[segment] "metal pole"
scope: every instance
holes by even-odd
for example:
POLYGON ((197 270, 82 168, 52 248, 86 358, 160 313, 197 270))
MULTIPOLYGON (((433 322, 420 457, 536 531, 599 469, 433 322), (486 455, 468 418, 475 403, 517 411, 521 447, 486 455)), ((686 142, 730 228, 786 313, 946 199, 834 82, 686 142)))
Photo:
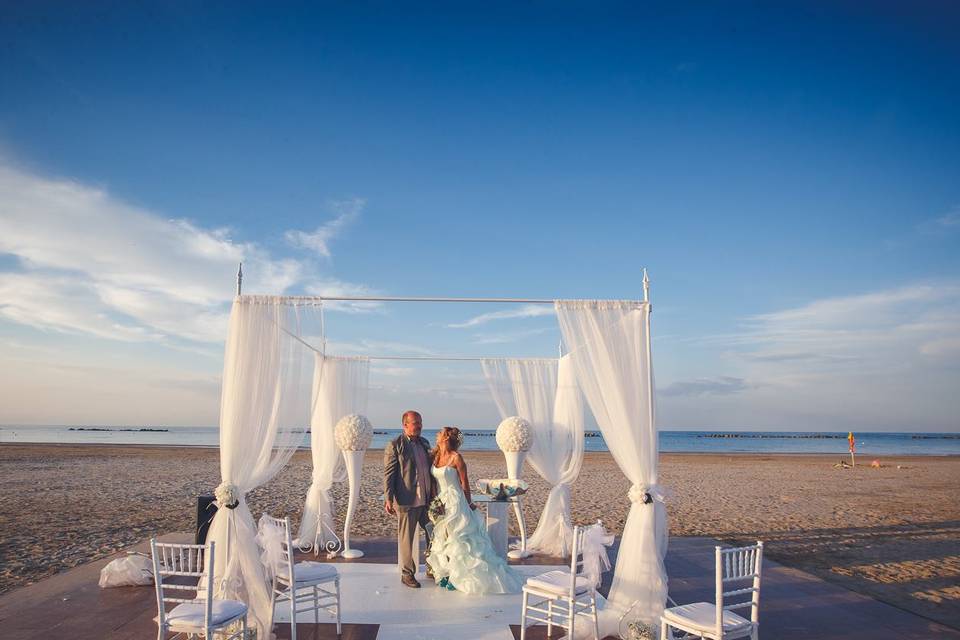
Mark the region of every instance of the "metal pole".
POLYGON ((649 285, 650 283, 646 268, 643 269, 643 288, 644 300, 647 304, 645 323, 646 335, 645 343, 647 360, 646 364, 648 380, 648 419, 655 438, 656 438, 656 427, 654 423, 654 385, 652 372, 651 329, 650 318, 652 311, 652 307, 649 303, 649 285))
POLYGON ((242 286, 243 274, 242 267, 242 263, 243 262, 239 263, 239 267, 237 275, 237 286, 236 295, 239 296, 242 294, 242 286))

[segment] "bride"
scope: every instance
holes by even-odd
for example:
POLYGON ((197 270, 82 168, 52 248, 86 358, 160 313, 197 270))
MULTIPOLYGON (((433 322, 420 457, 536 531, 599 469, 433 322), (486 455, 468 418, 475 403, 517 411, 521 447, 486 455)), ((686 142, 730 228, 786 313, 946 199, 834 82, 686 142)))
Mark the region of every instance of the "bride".
POLYGON ((439 492, 436 499, 443 505, 443 514, 435 521, 432 541, 426 561, 439 585, 469 594, 499 594, 520 592, 523 580, 494 550, 481 516, 475 511, 476 507, 470 500, 470 489, 465 462, 458 451, 463 438, 460 430, 455 427, 444 427, 437 436, 437 444, 433 456, 432 474, 438 483, 439 492))

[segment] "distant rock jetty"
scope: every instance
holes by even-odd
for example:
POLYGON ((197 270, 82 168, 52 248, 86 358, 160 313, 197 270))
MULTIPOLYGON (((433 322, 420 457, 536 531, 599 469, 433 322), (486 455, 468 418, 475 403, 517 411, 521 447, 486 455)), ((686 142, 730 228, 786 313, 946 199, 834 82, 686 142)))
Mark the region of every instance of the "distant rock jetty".
POLYGON ((110 432, 168 432, 171 430, 164 428, 111 428, 89 427, 71 427, 68 431, 87 431, 110 432))
POLYGON ((698 434, 697 438, 724 438, 747 439, 845 439, 848 437, 841 434, 827 434, 819 433, 797 434, 779 434, 757 433, 711 433, 709 434, 698 434))

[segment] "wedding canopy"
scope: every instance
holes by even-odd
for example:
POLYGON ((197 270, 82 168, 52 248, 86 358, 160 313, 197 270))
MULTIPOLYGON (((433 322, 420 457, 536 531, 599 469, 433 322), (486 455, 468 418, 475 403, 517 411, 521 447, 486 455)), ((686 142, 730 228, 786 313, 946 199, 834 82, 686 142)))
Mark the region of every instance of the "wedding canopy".
POLYGON ((225 557, 216 562, 220 596, 246 600, 259 637, 267 637, 272 606, 255 539, 256 529, 243 496, 271 478, 285 465, 303 437, 303 427, 310 423, 314 470, 301 524, 300 541, 325 540, 325 523, 331 522, 329 489, 343 474, 332 436, 334 423, 344 414, 365 412, 370 359, 480 360, 501 416, 520 415, 530 422, 535 433, 529 461, 552 488, 530 547, 551 553, 567 550, 570 531, 569 484, 578 476, 583 457, 583 398, 592 412, 615 460, 632 484, 627 497, 631 504, 620 544, 607 613, 621 612, 631 607, 648 624, 657 621, 666 600, 667 586, 663 562, 667 541, 663 493, 658 484, 658 453, 650 347, 648 281, 644 275, 644 301, 442 298, 251 296, 238 294, 233 304, 224 366, 220 430, 222 491, 236 489, 236 508, 219 509, 209 533, 225 557), (326 301, 480 302, 553 304, 567 355, 559 359, 490 359, 429 356, 348 358, 326 355, 321 312, 326 301))

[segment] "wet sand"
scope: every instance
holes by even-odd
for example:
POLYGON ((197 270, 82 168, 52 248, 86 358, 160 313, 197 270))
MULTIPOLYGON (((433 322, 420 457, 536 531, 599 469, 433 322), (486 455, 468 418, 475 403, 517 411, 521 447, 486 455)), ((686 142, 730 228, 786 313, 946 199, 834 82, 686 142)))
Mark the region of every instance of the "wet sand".
MULTIPOLYGON (((960 468, 960 457, 881 457, 882 468, 835 469, 840 456, 741 454, 662 454, 661 479, 671 492, 668 502, 671 534, 710 536, 732 543, 765 540, 768 557, 960 629, 960 468)), ((0 486, 5 487, 5 499, 0 502, 0 593, 36 581, 61 570, 100 558, 158 533, 194 530, 197 495, 210 494, 219 481, 219 458, 217 449, 94 445, 22 445, 0 444, 0 486)), ((602 519, 609 529, 620 532, 629 504, 625 494, 630 486, 608 453, 586 453, 581 478, 572 489, 573 518, 579 523, 602 519)), ((255 518, 264 511, 297 519, 310 479, 310 453, 299 451, 282 473, 248 497, 255 518)), ((359 508, 351 537, 393 535, 396 527, 379 502, 382 473, 381 451, 367 452, 359 508)), ((504 474, 503 457, 498 452, 465 452, 471 477, 496 477, 504 474)), ((525 475, 531 486, 526 508, 528 530, 532 532, 548 488, 528 466, 525 475)), ((341 527, 347 488, 337 484, 333 491, 341 527)))

